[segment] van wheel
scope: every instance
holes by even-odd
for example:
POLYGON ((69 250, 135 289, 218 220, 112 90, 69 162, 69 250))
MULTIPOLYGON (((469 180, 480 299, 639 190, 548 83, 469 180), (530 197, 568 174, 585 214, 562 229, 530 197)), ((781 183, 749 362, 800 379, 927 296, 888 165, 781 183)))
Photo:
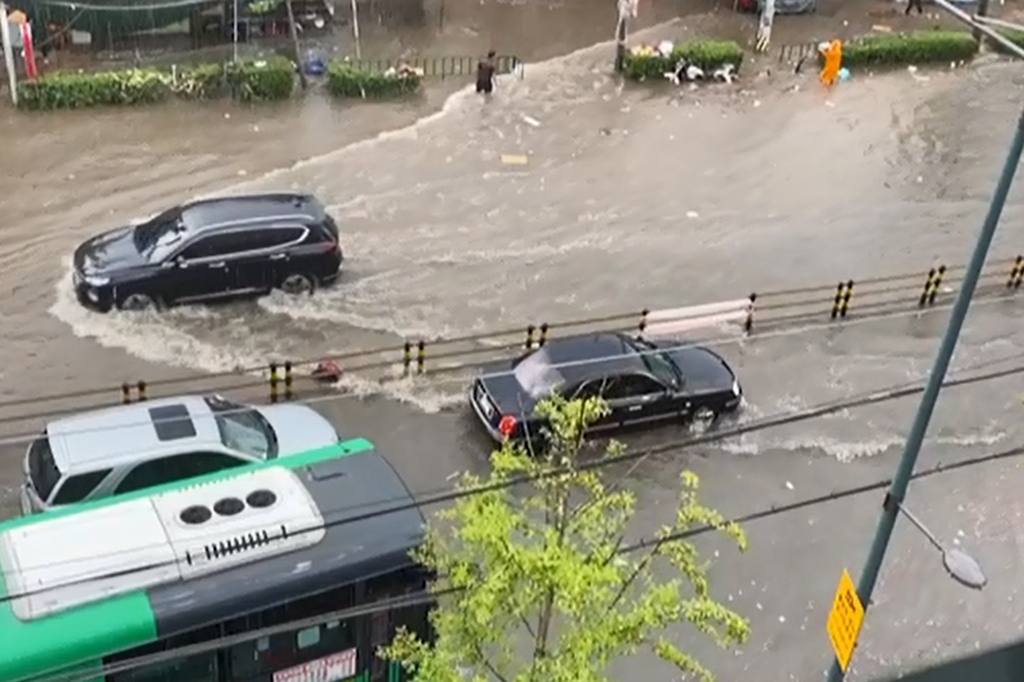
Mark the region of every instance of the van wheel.
POLYGON ((139 293, 134 293, 126 296, 117 303, 120 310, 133 311, 139 311, 157 309, 157 302, 151 297, 145 294, 139 293))
POLYGON ((310 295, 315 291, 316 285, 315 279, 312 276, 300 273, 294 273, 285 277, 280 284, 280 289, 290 295, 310 295))

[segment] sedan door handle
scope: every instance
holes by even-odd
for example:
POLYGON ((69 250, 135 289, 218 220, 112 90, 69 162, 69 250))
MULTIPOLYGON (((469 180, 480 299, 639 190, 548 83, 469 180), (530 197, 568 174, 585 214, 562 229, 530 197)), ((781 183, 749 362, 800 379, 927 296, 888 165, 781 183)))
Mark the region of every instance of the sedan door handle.
POLYGON ((223 268, 227 265, 225 261, 221 261, 221 262, 212 263, 207 266, 210 268, 223 268))
POLYGON ((270 256, 270 260, 276 261, 286 259, 289 255, 284 253, 279 253, 270 256))
POLYGON ((628 411, 638 411, 642 409, 642 405, 633 405, 628 408, 628 411))

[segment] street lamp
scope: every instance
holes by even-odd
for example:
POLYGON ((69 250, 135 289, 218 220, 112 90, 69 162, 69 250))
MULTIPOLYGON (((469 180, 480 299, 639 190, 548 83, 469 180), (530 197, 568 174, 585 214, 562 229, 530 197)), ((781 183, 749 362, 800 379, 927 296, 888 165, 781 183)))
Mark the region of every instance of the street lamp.
POLYGON ((969 588, 980 590, 987 584, 987 578, 979 563, 971 556, 959 549, 945 547, 926 526, 903 505, 890 497, 887 502, 896 506, 899 512, 903 514, 917 529, 921 531, 933 546, 941 552, 943 565, 950 576, 959 583, 969 588))

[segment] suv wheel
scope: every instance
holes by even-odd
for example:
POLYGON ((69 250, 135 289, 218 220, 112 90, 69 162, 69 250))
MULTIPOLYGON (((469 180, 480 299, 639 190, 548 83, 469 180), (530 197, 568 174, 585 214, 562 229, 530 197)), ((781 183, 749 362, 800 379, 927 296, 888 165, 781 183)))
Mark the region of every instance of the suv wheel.
POLYGON ((315 279, 309 275, 298 273, 294 273, 286 276, 282 281, 280 285, 281 290, 290 295, 311 295, 314 291, 316 287, 315 279))
POLYGON ((151 297, 145 294, 139 293, 132 293, 121 299, 118 303, 118 308, 122 310, 135 311, 139 311, 155 309, 157 305, 156 301, 151 297))

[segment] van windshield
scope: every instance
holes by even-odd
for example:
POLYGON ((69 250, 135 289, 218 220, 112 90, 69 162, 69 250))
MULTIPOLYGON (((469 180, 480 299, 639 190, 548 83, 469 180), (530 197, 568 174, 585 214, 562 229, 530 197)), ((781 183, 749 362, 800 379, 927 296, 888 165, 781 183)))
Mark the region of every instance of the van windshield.
POLYGON ((49 440, 44 430, 42 437, 36 439, 29 448, 28 459, 30 482, 41 500, 47 501, 61 478, 61 474, 54 461, 49 440))

